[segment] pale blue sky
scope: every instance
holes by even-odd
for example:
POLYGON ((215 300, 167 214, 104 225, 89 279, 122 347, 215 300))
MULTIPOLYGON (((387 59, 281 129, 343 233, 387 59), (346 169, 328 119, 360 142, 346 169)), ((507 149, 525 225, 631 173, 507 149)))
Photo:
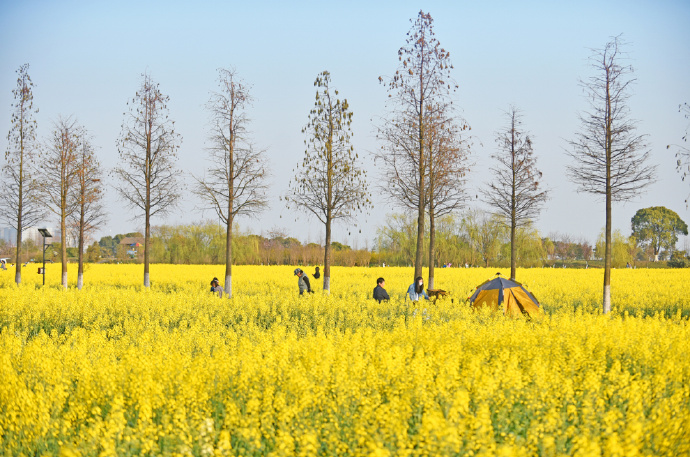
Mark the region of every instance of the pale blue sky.
MULTIPOLYGON (((577 112, 587 106, 577 80, 593 74, 587 60, 591 49, 603 46, 610 37, 623 33, 637 80, 630 103, 633 117, 639 120, 639 132, 648 134, 653 161, 659 165, 657 181, 636 202, 614 205, 614 227, 629 235, 630 219, 638 208, 661 205, 671 208, 688 222, 690 215, 683 202, 690 190, 675 171, 675 158, 664 146, 679 141, 689 123, 678 112, 678 103, 690 102, 690 1, 631 1, 523 2, 494 1, 350 2, 166 2, 0 1, 0 149, 6 149, 16 68, 28 61, 34 83, 40 138, 46 137, 57 115, 73 115, 91 131, 104 167, 113 167, 117 160, 116 143, 127 102, 138 88, 141 72, 148 71, 170 98, 170 113, 184 139, 179 153, 181 169, 200 175, 207 166, 204 149, 208 116, 203 107, 210 91, 215 90, 216 68, 233 66, 252 87, 255 103, 249 112, 256 145, 265 148, 273 166, 271 208, 257 220, 240 219, 240 226, 258 233, 277 227, 306 242, 323 238, 323 229, 305 214, 289 212, 278 198, 287 191, 289 179, 304 150, 302 130, 314 100, 313 80, 321 70, 330 70, 334 84, 349 101, 354 113, 354 142, 373 185, 378 178, 368 153, 376 149, 375 122, 385 111, 386 90, 377 78, 395 73, 398 52, 413 19, 421 8, 433 16, 438 40, 451 54, 459 89, 455 100, 473 131, 475 168, 467 190, 471 196, 490 178, 488 167, 494 147, 494 132, 503 125, 502 112, 512 103, 524 111, 524 126, 533 134, 535 151, 552 195, 536 225, 544 235, 557 231, 594 241, 604 224, 604 205, 589 195, 579 195, 565 177, 567 140, 578 130, 577 112)), ((373 188, 375 207, 370 216, 358 218, 362 234, 341 225, 335 228, 335 240, 362 247, 373 239, 386 214, 397 211, 373 188)), ((141 221, 132 221, 112 191, 106 200, 111 219, 98 236, 140 229, 141 221)), ((187 194, 180 210, 153 224, 201 221, 200 202, 187 194)), ((207 210, 202 217, 214 219, 207 210)))

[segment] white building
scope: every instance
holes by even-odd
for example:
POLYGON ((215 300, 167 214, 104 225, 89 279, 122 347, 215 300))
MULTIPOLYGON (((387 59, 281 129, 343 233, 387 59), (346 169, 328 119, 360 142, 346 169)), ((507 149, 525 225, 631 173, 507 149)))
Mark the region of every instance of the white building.
POLYGON ((10 244, 15 244, 16 242, 16 230, 13 228, 6 227, 2 227, 1 229, 0 227, 0 239, 1 239, 10 244))
MULTIPOLYGON (((27 228, 23 231, 22 238, 23 241, 32 240, 37 246, 43 244, 43 239, 38 230, 40 228, 47 228, 48 230, 54 237, 60 235, 55 233, 51 227, 34 227, 36 226, 27 228)), ((5 228, 0 228, 0 238, 10 244, 15 245, 16 243, 16 229, 4 227, 5 228)), ((50 238, 46 242, 51 243, 50 238)))

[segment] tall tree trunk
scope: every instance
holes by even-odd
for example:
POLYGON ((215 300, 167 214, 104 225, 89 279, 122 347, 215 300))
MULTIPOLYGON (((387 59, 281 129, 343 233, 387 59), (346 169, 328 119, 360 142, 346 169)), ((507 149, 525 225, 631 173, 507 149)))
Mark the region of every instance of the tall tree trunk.
POLYGON ((612 248, 611 243, 612 233, 612 223, 611 218, 612 212, 610 187, 607 191, 606 200, 606 210, 605 259, 604 277, 603 298, 603 313, 606 314, 611 311, 611 292, 610 288, 611 280, 611 266, 612 248))
POLYGON ((147 209, 145 217, 145 227, 144 250, 144 287, 149 288, 150 286, 149 256, 150 234, 150 209, 147 203, 147 209))
MULTIPOLYGON (((433 173, 430 173, 429 180, 429 207, 430 223, 429 228, 430 228, 429 251, 429 262, 428 283, 427 288, 434 289, 435 258, 435 211, 433 197, 434 199, 434 177, 433 173)), ((431 163, 431 156, 430 161, 431 163)))
POLYGON ((325 246, 324 261, 323 284, 323 289, 325 293, 330 293, 330 278, 331 256, 331 228, 330 209, 328 215, 326 222, 326 233, 325 246))
POLYGON ((232 228, 233 220, 232 216, 233 204, 232 198, 229 198, 228 213, 230 215, 227 220, 226 235, 226 256, 225 283, 224 287, 227 298, 232 298, 232 228))
POLYGON ((234 219, 233 215, 234 207, 234 148, 236 137, 233 129, 234 121, 234 107, 230 115, 229 124, 229 138, 227 143, 228 153, 228 208, 226 234, 226 262, 224 290, 228 299, 232 298, 232 264, 233 260, 232 255, 232 227, 234 219))
POLYGON ((611 311, 611 293, 610 289, 611 277, 612 237, 612 205, 611 182, 612 139, 612 116, 611 97, 609 89, 608 74, 607 76, 606 99, 606 117, 605 121, 606 135, 605 145, 606 151, 606 211, 605 244, 604 278, 603 295, 603 313, 606 314, 611 311))
POLYGON ((512 182, 511 209, 511 266, 510 279, 515 281, 516 275, 516 245, 515 241, 516 229, 516 180, 515 145, 515 112, 513 111, 511 119, 511 160, 512 182))
POLYGON ((515 243, 516 235, 516 227, 515 218, 513 215, 513 220, 511 224, 511 266, 510 279, 515 281, 516 277, 516 241, 515 243))
POLYGON ((422 140, 423 130, 421 118, 420 119, 420 140, 419 163, 419 197, 417 211, 418 209, 417 231, 416 252, 415 256, 414 279, 422 276, 423 248, 424 224, 425 209, 424 200, 425 193, 424 190, 424 177, 425 170, 422 140))
MULTIPOLYGON (((15 281, 18 286, 21 282, 21 245, 22 241, 21 220, 21 215, 18 218, 18 225, 19 229, 17 231, 16 259, 15 266, 15 281)), ((20 201, 20 215, 21 213, 21 199, 20 201)))
POLYGON ((16 256, 15 269, 15 281, 17 285, 21 285, 21 253, 22 235, 23 223, 22 219, 23 205, 23 184, 24 180, 23 165, 24 152, 23 147, 23 134, 20 129, 20 167, 19 171, 18 194, 17 232, 16 256))
POLYGON ((82 202, 80 210, 79 240, 78 241, 78 271, 77 286, 78 290, 81 290, 83 286, 83 261, 84 239, 84 205, 83 201, 85 196, 81 195, 82 202))
POLYGON ((434 289, 434 283, 435 261, 435 217, 432 203, 430 200, 430 224, 429 257, 429 268, 428 289, 434 289))
MULTIPOLYGON (((152 164, 151 163, 151 120, 148 120, 146 134, 146 158, 145 165, 146 187, 145 218, 144 263, 144 287, 150 288, 149 254, 150 228, 151 195, 152 164)), ((147 117, 152 114, 147 113, 147 117)))
POLYGON ((333 197, 333 185, 332 178, 333 174, 332 170, 333 164, 333 150, 332 152, 334 126, 331 117, 329 120, 329 138, 326 146, 327 150, 327 161, 328 165, 327 176, 327 201, 326 222, 325 226, 326 232, 324 259, 323 286, 323 290, 326 294, 330 293, 330 285, 331 249, 331 227, 332 219, 333 197))
POLYGON ((62 285, 65 290, 68 286, 67 259, 67 236, 66 223, 65 218, 64 211, 62 211, 60 224, 61 230, 61 239, 62 247, 61 245, 62 265, 62 285))
POLYGON ((423 234, 424 236, 424 209, 425 185, 424 140, 425 135, 424 128, 424 75, 421 71, 419 76, 420 82, 420 93, 418 121, 419 145, 419 196, 418 207, 417 236, 417 242, 415 258, 415 268, 413 281, 418 277, 422 277, 423 234))

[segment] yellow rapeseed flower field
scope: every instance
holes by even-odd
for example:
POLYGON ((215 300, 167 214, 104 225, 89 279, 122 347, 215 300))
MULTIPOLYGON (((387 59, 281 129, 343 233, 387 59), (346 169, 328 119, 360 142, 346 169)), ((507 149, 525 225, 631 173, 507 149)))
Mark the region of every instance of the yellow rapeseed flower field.
MULTIPOLYGON (((59 288, 59 265, 49 265, 45 289, 34 271, 25 269, 23 286, 13 286, 14 271, 0 273, 0 454, 8 456, 126 456, 133 455, 194 456, 434 456, 445 455, 470 456, 677 456, 690 455, 690 296, 686 294, 690 278, 688 270, 614 270, 612 281, 614 312, 604 317, 600 312, 602 270, 518 269, 518 277, 542 303, 541 316, 530 321, 471 311, 465 300, 479 283, 494 276, 495 269, 437 269, 436 285, 452 292, 446 300, 413 304, 403 299, 413 271, 402 268, 333 268, 332 293, 299 297, 293 267, 234 266, 234 299, 219 299, 208 292, 210 278, 223 275, 224 266, 151 266, 152 289, 141 288, 142 265, 89 265, 83 291, 59 288), (380 304, 370 298, 377 276, 383 276, 392 301, 380 304)), ((70 264, 70 280, 77 277, 70 264)))

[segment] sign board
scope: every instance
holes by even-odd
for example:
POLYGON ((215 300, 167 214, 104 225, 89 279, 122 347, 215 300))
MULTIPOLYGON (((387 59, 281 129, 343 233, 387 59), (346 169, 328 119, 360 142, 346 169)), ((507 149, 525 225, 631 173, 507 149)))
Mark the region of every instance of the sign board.
POLYGON ((38 270, 38 274, 44 274, 44 268, 39 267, 38 270))

